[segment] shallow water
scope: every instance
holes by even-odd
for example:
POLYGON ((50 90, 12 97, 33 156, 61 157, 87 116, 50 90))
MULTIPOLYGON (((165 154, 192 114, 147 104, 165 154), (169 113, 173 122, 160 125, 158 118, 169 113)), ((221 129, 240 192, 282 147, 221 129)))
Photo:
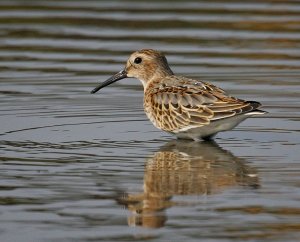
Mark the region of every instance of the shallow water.
POLYGON ((0 241, 9 241, 214 241, 296 241, 300 235, 300 126, 300 2, 292 1, 219 1, 212 3, 205 1, 69 1, 0 1, 0 148, 0 241), (268 114, 247 120, 230 132, 220 133, 213 142, 202 143, 179 141, 153 127, 144 114, 142 104, 142 87, 137 80, 129 79, 111 85, 95 95, 88 94, 97 84, 123 68, 125 61, 131 52, 143 48, 154 48, 165 52, 174 73, 213 82, 235 96, 261 102, 268 114))

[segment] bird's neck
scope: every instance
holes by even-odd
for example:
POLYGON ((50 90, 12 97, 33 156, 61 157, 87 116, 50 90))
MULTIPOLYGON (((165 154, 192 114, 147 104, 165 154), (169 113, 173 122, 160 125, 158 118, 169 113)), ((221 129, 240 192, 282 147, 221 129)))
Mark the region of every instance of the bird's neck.
POLYGON ((142 84, 143 82, 144 91, 145 93, 147 89, 154 86, 155 85, 159 84, 165 78, 169 76, 173 75, 173 74, 172 70, 168 67, 169 68, 162 68, 164 69, 157 68, 151 77, 150 77, 146 80, 141 80, 142 84))

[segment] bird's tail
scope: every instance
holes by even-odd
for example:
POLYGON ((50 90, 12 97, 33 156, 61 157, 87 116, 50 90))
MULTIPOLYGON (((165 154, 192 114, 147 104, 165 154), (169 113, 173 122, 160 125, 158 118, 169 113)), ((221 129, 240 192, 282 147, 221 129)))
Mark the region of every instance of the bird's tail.
POLYGON ((252 107, 252 111, 251 111, 247 113, 244 114, 247 115, 260 115, 268 113, 269 112, 262 110, 257 109, 262 106, 261 103, 254 101, 248 101, 248 102, 251 106, 252 107))

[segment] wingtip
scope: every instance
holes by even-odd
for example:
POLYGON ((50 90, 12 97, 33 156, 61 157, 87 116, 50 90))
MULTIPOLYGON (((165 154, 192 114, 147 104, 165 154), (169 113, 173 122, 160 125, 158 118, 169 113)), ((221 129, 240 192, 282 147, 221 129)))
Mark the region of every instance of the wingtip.
POLYGON ((263 105, 259 102, 255 101, 247 101, 247 103, 249 103, 253 109, 254 110, 255 110, 263 105))
POLYGON ((268 112, 263 110, 257 109, 263 105, 259 102, 255 101, 247 101, 247 104, 248 102, 251 106, 252 107, 252 111, 251 111, 247 113, 244 114, 246 115, 250 115, 248 116, 252 115, 250 116, 255 115, 262 115, 268 113, 268 112))

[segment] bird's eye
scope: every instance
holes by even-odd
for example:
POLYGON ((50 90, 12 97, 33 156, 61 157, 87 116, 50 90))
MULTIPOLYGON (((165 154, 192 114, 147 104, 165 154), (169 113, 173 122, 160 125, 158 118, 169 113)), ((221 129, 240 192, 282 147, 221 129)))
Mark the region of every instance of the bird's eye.
POLYGON ((140 64, 142 62, 142 58, 138 57, 137 56, 134 60, 135 65, 136 64, 140 64))

